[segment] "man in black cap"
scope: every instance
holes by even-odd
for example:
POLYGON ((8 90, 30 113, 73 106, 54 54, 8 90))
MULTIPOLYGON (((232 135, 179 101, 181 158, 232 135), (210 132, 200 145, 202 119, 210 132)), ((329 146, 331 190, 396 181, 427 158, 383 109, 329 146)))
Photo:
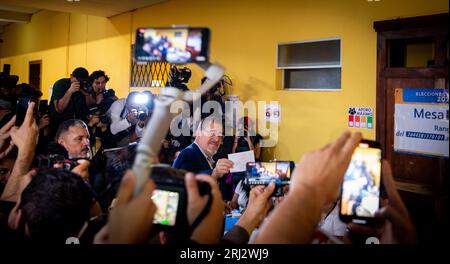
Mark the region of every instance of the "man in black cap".
POLYGON ((50 109, 50 113, 51 119, 54 124, 58 124, 69 119, 80 119, 84 120, 86 116, 88 108, 86 102, 86 97, 90 96, 87 87, 89 80, 89 73, 85 68, 79 67, 74 70, 69 78, 64 78, 59 80, 54 84, 51 98, 50 109))

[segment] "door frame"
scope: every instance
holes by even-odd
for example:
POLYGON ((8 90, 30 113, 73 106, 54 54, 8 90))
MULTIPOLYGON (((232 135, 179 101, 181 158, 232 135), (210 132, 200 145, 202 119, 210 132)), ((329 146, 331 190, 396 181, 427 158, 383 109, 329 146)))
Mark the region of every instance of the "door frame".
MULTIPOLYGON (((448 89, 449 68, 447 58, 448 39, 449 39, 448 25, 449 13, 435 15, 380 21, 374 22, 374 28, 377 33, 377 73, 376 82, 376 140, 379 141, 384 151, 390 150, 391 146, 387 146, 387 133, 393 133, 387 129, 387 86, 389 78, 401 78, 405 79, 414 78, 435 79, 434 88, 444 88, 448 89), (434 38, 435 42, 434 52, 435 56, 435 61, 434 65, 424 68, 388 68, 388 40, 410 39, 412 38, 434 38)), ((446 213, 445 197, 446 181, 446 168, 448 168, 448 159, 443 158, 439 158, 439 173, 437 181, 437 189, 430 190, 426 186, 415 183, 411 183, 397 182, 397 188, 400 190, 434 197, 435 203, 435 212, 438 220, 441 224, 445 223, 446 213)))
MULTIPOLYGON (((42 60, 31 60, 33 61, 29 61, 28 68, 28 81, 30 85, 31 83, 31 77, 30 66, 34 64, 39 64, 40 66, 39 86, 39 90, 43 91, 42 90, 43 88, 42 85, 42 75, 43 69, 42 60)), ((36 90, 36 87, 32 87, 35 88, 36 90)))
POLYGON ((385 125, 386 115, 386 78, 448 78, 448 74, 449 68, 445 61, 447 50, 446 41, 448 38, 448 23, 449 13, 442 14, 382 21, 374 22, 374 28, 377 33, 377 67, 376 90, 376 138, 382 146, 384 151, 387 149, 386 140, 387 129, 385 125), (435 53, 435 66, 428 68, 387 68, 387 62, 388 56, 387 43, 389 40, 398 39, 425 38, 432 37, 436 38, 435 53))

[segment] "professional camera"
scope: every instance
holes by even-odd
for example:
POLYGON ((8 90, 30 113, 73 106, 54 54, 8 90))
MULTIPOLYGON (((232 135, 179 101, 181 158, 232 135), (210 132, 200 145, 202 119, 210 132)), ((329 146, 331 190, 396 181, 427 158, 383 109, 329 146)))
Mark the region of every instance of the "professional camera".
POLYGON ((91 85, 88 80, 79 80, 80 88, 81 89, 88 93, 91 93, 93 89, 91 85))
POLYGON ((177 66, 173 66, 170 68, 169 75, 169 80, 168 85, 172 87, 178 88, 184 91, 189 90, 185 84, 183 83, 188 83, 189 80, 192 74, 190 69, 186 67, 180 68, 175 67, 177 66))
POLYGON ((145 121, 147 119, 148 115, 146 111, 141 109, 137 111, 137 118, 141 121, 145 121))
MULTIPOLYGON (((187 219, 187 200, 188 202, 187 192, 185 186, 184 178, 187 171, 174 169, 167 165, 160 165, 153 165, 152 170, 151 179, 156 183, 156 188, 151 197, 157 208, 153 221, 155 225, 163 230, 169 230, 186 231, 190 228, 187 219)), ((204 210, 209 210, 212 201, 211 188, 207 182, 197 181, 200 196, 207 195, 211 196, 204 210)), ((202 219, 196 219, 194 223, 199 221, 202 219)), ((206 215, 207 213, 199 214, 202 215, 206 215)), ((195 228, 192 225, 191 228, 195 228)))
POLYGON ((110 119, 107 115, 103 114, 104 115, 100 115, 99 120, 100 118, 100 122, 104 124, 108 124, 112 123, 110 121, 110 119))
POLYGON ((48 169, 53 168, 55 164, 59 164, 63 168, 69 170, 73 169, 74 167, 78 166, 78 159, 69 159, 67 151, 64 146, 54 142, 50 142, 46 147, 47 147, 46 151, 47 155, 41 154, 36 157, 34 166, 40 169, 48 169))
POLYGON ((105 99, 115 97, 115 91, 111 89, 104 89, 101 93, 103 94, 103 98, 105 99))
POLYGON ((57 154, 52 154, 45 156, 46 155, 41 155, 37 156, 36 161, 36 166, 40 169, 47 169, 54 168, 54 165, 57 164, 61 165, 63 169, 70 170, 79 165, 77 161, 77 159, 66 159, 63 155, 57 154))
POLYGON ((145 110, 147 109, 141 108, 134 108, 136 109, 132 109, 131 111, 136 113, 137 118, 141 121, 145 121, 147 119, 148 115, 147 111, 145 110))

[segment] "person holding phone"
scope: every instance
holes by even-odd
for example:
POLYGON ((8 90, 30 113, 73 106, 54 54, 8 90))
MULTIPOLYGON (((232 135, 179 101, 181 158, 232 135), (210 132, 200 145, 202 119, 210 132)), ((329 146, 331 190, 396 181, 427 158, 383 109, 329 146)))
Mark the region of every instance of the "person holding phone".
POLYGON ((92 96, 87 97, 89 106, 97 105, 101 112, 102 113, 106 113, 114 102, 114 101, 118 100, 117 96, 115 95, 115 91, 112 89, 106 89, 106 85, 109 80, 109 76, 105 74, 105 72, 101 70, 93 71, 89 77, 89 80, 92 86, 92 89, 90 95, 92 96))
POLYGON ((320 219, 321 212, 325 204, 333 202, 337 197, 339 188, 351 159, 354 150, 358 145, 362 138, 361 133, 357 132, 356 133, 344 132, 336 141, 318 150, 303 155, 302 159, 292 175, 290 188, 283 201, 273 211, 270 217, 264 222, 254 242, 257 243, 310 243, 313 237, 315 229, 320 219), (284 221, 288 219, 291 221, 284 221))
POLYGON ((385 244, 401 243, 402 244, 411 244, 417 242, 417 236, 415 228, 412 222, 408 211, 397 189, 390 164, 386 160, 382 160, 382 165, 383 185, 387 195, 387 199, 383 200, 380 208, 376 211, 375 216, 377 223, 370 226, 353 223, 348 224, 347 228, 347 232, 343 240, 348 243, 365 243, 366 240, 362 241, 355 240, 355 238, 362 237, 366 238, 370 237, 374 237, 378 238, 380 243, 385 244))
POLYGON ((20 126, 13 126, 16 122, 16 117, 13 117, 8 124, 7 130, 9 135, 11 138, 11 144, 16 146, 18 150, 17 157, 10 175, 0 199, 8 201, 17 201, 18 195, 19 184, 22 178, 30 169, 34 156, 37 143, 38 129, 33 113, 35 104, 34 102, 29 102, 23 122, 20 126))

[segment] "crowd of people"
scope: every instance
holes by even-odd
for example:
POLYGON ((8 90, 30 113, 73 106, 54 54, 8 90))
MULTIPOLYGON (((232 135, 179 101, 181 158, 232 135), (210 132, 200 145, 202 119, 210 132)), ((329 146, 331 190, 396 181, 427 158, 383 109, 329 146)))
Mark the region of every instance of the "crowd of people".
MULTIPOLYGON (((397 192, 389 164, 383 161, 383 182, 387 195, 376 215, 379 221, 377 226, 337 223, 336 212, 339 189, 354 150, 361 140, 361 133, 345 132, 334 141, 320 149, 303 155, 292 174, 290 185, 282 189, 282 195, 272 196, 278 187, 274 184, 250 186, 245 184, 245 172, 231 172, 234 164, 227 156, 235 152, 253 151, 256 162, 261 160, 260 136, 255 132, 254 121, 246 117, 239 120, 237 130, 244 130, 243 134, 224 135, 224 119, 204 118, 195 128, 189 117, 180 121, 180 126, 187 125, 192 133, 188 136, 167 134, 159 154, 159 163, 183 172, 183 187, 187 195, 186 206, 181 213, 187 220, 187 228, 166 229, 154 224, 158 209, 151 196, 158 187, 150 177, 138 195, 134 195, 136 179, 131 169, 136 153, 136 147, 153 112, 154 95, 150 92, 132 92, 125 98, 118 98, 113 89, 106 88, 109 78, 104 71, 98 70, 90 73, 82 67, 74 69, 70 77, 56 81, 49 102, 37 103, 43 93, 26 84, 17 85, 18 78, 3 75, 0 82, 0 241, 18 243, 35 242, 65 243, 68 238, 77 238, 82 243, 227 243, 239 244, 256 243, 314 243, 318 229, 346 243, 356 243, 351 234, 358 233, 368 237, 375 236, 385 243, 415 243, 415 230, 406 208, 397 192), (16 101, 22 97, 31 98, 22 124, 16 126, 16 101), (224 233, 224 220, 234 210, 239 210, 239 220, 224 233), (204 195, 203 185, 208 185, 208 194, 204 195)), ((225 77, 203 97, 203 101, 214 100, 223 106, 226 99, 225 86, 232 83, 225 77)))

